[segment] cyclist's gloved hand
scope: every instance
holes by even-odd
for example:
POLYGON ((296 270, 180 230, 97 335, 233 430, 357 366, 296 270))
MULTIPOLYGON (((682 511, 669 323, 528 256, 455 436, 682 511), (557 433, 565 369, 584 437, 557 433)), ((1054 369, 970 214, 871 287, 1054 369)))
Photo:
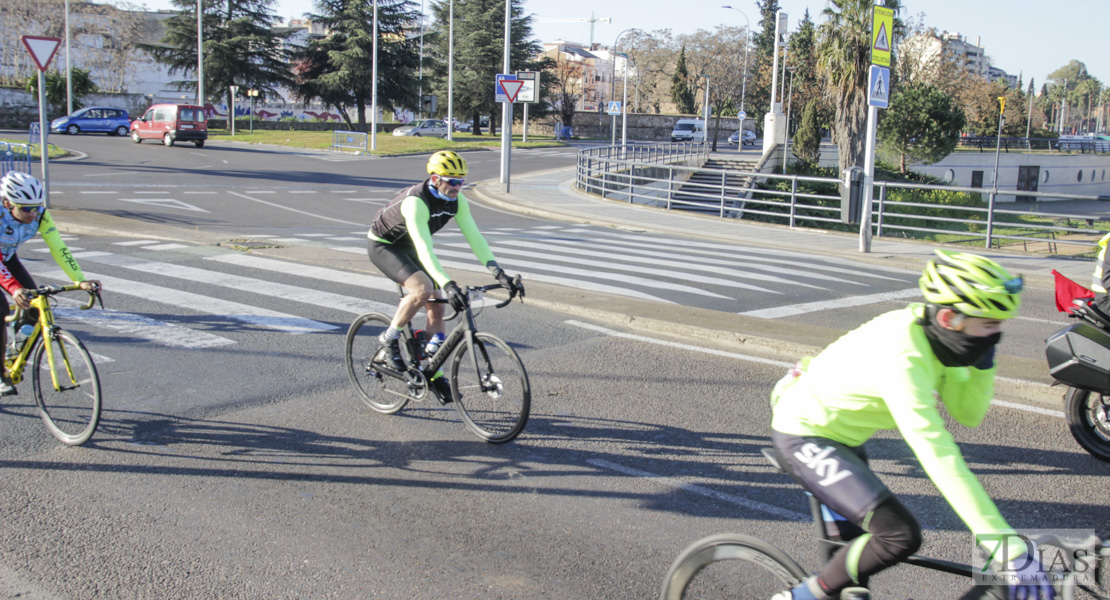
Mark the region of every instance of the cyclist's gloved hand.
POLYGON ((1053 600, 1056 596, 1048 569, 1034 556, 1026 554, 1010 564, 1010 571, 1018 579, 1010 584, 1010 600, 1053 600))
POLYGON ((468 304, 468 300, 467 296, 454 281, 449 281, 442 287, 446 294, 450 304, 455 311, 462 312, 465 310, 468 304))

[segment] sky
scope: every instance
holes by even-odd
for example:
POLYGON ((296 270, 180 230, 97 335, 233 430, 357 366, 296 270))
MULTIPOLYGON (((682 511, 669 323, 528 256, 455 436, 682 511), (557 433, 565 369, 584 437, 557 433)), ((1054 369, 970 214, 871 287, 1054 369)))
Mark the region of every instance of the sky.
MULTIPOLYGON (((1106 84, 1110 84, 1110 53, 1104 48, 1107 0, 1071 0, 1053 3, 1042 0, 903 0, 902 19, 909 17, 939 31, 959 32, 970 43, 980 42, 994 66, 1014 75, 1022 74, 1025 85, 1034 77, 1038 91, 1050 73, 1075 59, 1085 63, 1090 74, 1106 84)), ((561 39, 586 43, 590 37, 590 18, 611 19, 610 23, 594 22, 594 41, 610 47, 623 30, 634 27, 648 31, 670 29, 673 35, 690 34, 699 29, 710 30, 720 24, 744 26, 744 18, 739 12, 720 8, 725 3, 744 12, 754 28, 758 29, 759 12, 755 0, 550 0, 525 0, 525 9, 534 16, 533 33, 542 41, 561 39), (580 22, 544 23, 541 19, 584 19, 580 22)), ((814 22, 819 24, 826 0, 779 0, 779 6, 788 13, 790 30, 795 30, 807 7, 814 22)), ((277 0, 277 14, 287 20, 313 10, 313 0, 277 0)), ((172 9, 170 0, 134 0, 153 9, 172 9)), ((427 13, 431 0, 424 0, 427 13)))

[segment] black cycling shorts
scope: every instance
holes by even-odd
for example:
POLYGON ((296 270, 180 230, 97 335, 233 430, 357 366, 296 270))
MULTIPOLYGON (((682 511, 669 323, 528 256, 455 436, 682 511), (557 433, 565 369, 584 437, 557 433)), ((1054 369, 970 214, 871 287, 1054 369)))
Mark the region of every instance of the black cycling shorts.
POLYGON ((784 469, 821 503, 858 525, 881 503, 893 495, 867 465, 863 446, 853 447, 825 438, 816 436, 796 436, 772 431, 772 442, 784 469))
POLYGON ((371 239, 368 242, 368 252, 371 262, 388 278, 401 285, 413 275, 419 272, 427 273, 418 259, 415 247, 408 243, 400 242, 391 244, 371 239))

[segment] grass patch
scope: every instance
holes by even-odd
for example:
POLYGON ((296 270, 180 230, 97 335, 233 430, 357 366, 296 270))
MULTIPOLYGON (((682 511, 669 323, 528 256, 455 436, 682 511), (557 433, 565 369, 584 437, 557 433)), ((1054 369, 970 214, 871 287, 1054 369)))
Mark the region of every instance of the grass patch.
MULTIPOLYGON (((52 159, 69 156, 70 152, 49 142, 48 143, 49 152, 48 157, 52 159)), ((31 154, 33 159, 41 159, 40 144, 30 144, 31 154)), ((11 144, 25 144, 26 142, 21 140, 5 139, 0 139, 0 142, 5 142, 11 144)))
MULTIPOLYGON (((476 150, 500 148, 501 143, 500 136, 483 135, 479 136, 467 133, 456 132, 453 141, 438 138, 397 136, 381 133, 377 137, 376 150, 369 152, 374 156, 384 156, 429 153, 441 150, 476 150)), ((235 136, 231 136, 229 131, 221 129, 209 129, 209 138, 249 143, 268 144, 319 150, 328 150, 333 138, 332 131, 266 130, 256 130, 253 134, 243 128, 237 123, 235 136)), ((520 136, 513 136, 513 146, 519 148, 562 147, 566 145, 550 137, 530 136, 527 143, 522 142, 520 136)))

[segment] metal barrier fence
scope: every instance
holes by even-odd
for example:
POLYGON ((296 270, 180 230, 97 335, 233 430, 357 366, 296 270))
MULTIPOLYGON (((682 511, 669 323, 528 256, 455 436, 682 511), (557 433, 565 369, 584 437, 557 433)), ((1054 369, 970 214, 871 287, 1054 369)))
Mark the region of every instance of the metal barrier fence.
POLYGON ((1088 154, 1092 153, 1103 154, 1110 153, 1110 139, 1088 138, 1081 139, 1069 138, 1024 138, 1004 137, 1000 140, 996 137, 969 137, 958 140, 958 148, 967 149, 973 149, 983 152, 994 152, 998 150, 1005 152, 1012 150, 1023 152, 1036 151, 1071 152, 1088 154))
POLYGON ((31 173, 31 147, 27 144, 17 144, 5 142, 0 142, 0 177, 10 171, 19 171, 31 173))
MULTIPOLYGON (((576 175, 576 188, 608 198, 674 210, 694 211, 726 218, 744 219, 797 227, 806 227, 857 232, 859 227, 841 222, 841 179, 700 168, 708 152, 700 148, 655 148, 643 145, 628 147, 622 160, 620 145, 579 151, 576 175), (692 159, 701 160, 696 166, 675 164, 692 159)), ((997 196, 1016 196, 1027 199, 1098 201, 1097 196, 875 181, 871 225, 874 236, 929 239, 933 241, 1038 252, 1077 254, 1093 251, 1092 245, 1110 229, 1110 218, 1059 212, 1040 212, 1044 205, 1034 206, 1026 202, 1009 203, 1013 208, 998 208, 997 196)))
POLYGON ((368 137, 368 133, 360 132, 334 130, 332 143, 329 147, 329 151, 335 152, 342 151, 357 151, 361 153, 369 153, 368 137))

